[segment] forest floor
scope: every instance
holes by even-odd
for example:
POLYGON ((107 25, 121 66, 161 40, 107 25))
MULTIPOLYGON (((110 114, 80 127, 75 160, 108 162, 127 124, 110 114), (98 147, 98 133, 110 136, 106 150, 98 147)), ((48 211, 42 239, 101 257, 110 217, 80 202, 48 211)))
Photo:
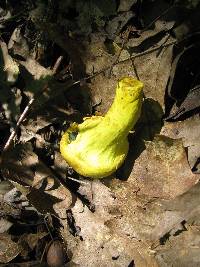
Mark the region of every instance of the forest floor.
POLYGON ((1 0, 0 7, 0 144, 1 149, 0 166, 0 260, 1 266, 22 266, 139 267, 191 267, 200 266, 200 116, 200 1, 138 0, 86 0, 65 1, 43 0, 1 0), (59 144, 62 135, 72 122, 81 123, 84 117, 89 117, 96 114, 104 115, 112 104, 117 83, 122 77, 135 77, 144 83, 144 94, 141 115, 134 129, 129 135, 129 152, 123 164, 114 174, 102 179, 89 179, 80 175, 67 164, 60 154, 59 144))

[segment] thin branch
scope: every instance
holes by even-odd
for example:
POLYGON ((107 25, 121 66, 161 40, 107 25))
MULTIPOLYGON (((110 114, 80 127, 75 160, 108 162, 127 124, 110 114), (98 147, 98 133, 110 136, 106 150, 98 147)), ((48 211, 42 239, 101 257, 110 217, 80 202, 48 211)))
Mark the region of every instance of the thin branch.
POLYGON ((10 146, 12 141, 16 135, 18 129, 22 122, 26 116, 32 105, 34 101, 34 98, 31 98, 29 101, 27 106, 26 107, 18 120, 16 125, 14 129, 10 135, 3 149, 3 152, 7 151, 10 146))
POLYGON ((172 42, 162 45, 156 47, 143 52, 139 53, 128 58, 120 61, 117 64, 123 63, 130 60, 130 59, 134 59, 148 54, 151 53, 152 53, 160 49, 168 47, 172 45, 177 44, 177 41, 172 41, 172 42))
POLYGON ((175 6, 173 5, 169 7, 165 10, 151 22, 143 29, 140 31, 138 32, 141 34, 151 27, 154 23, 158 21, 158 20, 169 12, 169 11, 175 6))
MULTIPOLYGON (((158 46, 155 47, 146 51, 136 54, 125 59, 120 61, 116 62, 114 65, 115 66, 133 59, 146 55, 150 53, 152 53, 160 49, 168 47, 172 45, 177 44, 177 41, 173 41, 171 42, 170 42, 166 44, 158 46)), ((98 72, 97 72, 92 75, 85 78, 84 79, 84 80, 88 80, 103 73, 104 72, 105 72, 110 69, 113 65, 114 64, 111 64, 111 65, 103 69, 98 72)), ((81 82, 81 80, 75 82, 70 86, 72 86, 81 82)))
POLYGON ((110 75, 111 75, 113 68, 116 64, 117 63, 118 63, 120 57, 122 52, 123 51, 126 44, 127 44, 128 40, 131 30, 131 29, 129 26, 128 29, 125 31, 123 40, 122 45, 118 54, 116 58, 112 64, 111 68, 110 69, 110 75))
POLYGON ((88 182, 76 179, 72 177, 68 176, 66 178, 70 180, 74 181, 80 184, 87 185, 88 185, 88 182))
POLYGON ((54 65, 52 70, 53 72, 54 75, 57 71, 63 59, 63 56, 59 56, 54 65))

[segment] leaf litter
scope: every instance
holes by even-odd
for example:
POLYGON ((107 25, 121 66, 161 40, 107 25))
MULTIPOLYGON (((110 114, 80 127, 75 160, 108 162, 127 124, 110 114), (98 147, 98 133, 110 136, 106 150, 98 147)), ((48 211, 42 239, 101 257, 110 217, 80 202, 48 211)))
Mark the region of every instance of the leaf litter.
MULTIPOLYGON (((172 5, 166 1, 142 1, 118 1, 111 1, 108 6, 107 1, 73 1, 45 4, 38 1, 22 8, 27 17, 19 14, 19 6, 12 3, 1 7, 9 17, 2 16, 2 35, 1 48, 4 60, 1 64, 0 74, 1 80, 0 99, 1 123, 10 127, 10 131, 15 131, 7 149, 1 155, 0 212, 1 247, 0 263, 17 264, 26 261, 37 263, 41 261, 58 266, 65 263, 69 266, 189 266, 197 266, 200 261, 197 251, 199 244, 199 212, 198 207, 199 175, 198 171, 199 149, 199 121, 198 106, 199 70, 193 53, 189 63, 187 55, 188 39, 180 41, 180 26, 188 25, 188 19, 186 15, 199 6, 191 5, 172 5), (117 80, 124 76, 133 76, 144 81, 144 102, 141 117, 134 132, 129 135, 130 146, 129 153, 123 166, 113 175, 100 181, 94 180, 86 180, 73 171, 61 157, 58 148, 62 132, 67 128, 72 121, 80 122, 82 118, 96 112, 104 114, 111 105, 117 80), (185 84, 184 91, 181 86, 181 76, 173 75, 180 67, 177 60, 181 54, 189 74, 194 73, 195 84, 185 84), (33 100, 21 122, 16 125, 31 99, 33 100), (12 29, 7 36, 4 31, 8 24, 12 29), (17 75, 13 75, 12 67, 17 67, 17 75), (54 253, 58 253, 58 261, 54 263, 54 253), (6 64, 5 59, 13 62, 9 68, 6 64), (174 112, 174 105, 178 104, 178 111, 174 112), (20 17, 22 24, 17 21, 15 15, 20 17), (163 120, 164 117, 169 119, 173 117, 174 121, 163 120), (186 112, 188 117, 178 117, 186 112), (178 15, 182 11, 182 20, 178 15), (61 61, 57 60, 61 55, 61 61)), ((9 135, 2 125, 2 140, 8 139, 9 135)), ((198 34, 190 40, 198 46, 198 34)))

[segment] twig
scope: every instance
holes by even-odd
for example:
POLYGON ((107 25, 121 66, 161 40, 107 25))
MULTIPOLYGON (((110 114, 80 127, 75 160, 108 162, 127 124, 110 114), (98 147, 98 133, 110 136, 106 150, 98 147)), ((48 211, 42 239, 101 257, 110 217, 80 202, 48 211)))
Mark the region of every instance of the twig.
POLYGON ((13 130, 8 139, 3 149, 3 152, 7 151, 10 146, 12 141, 16 135, 18 129, 22 122, 26 116, 32 105, 34 101, 34 98, 31 98, 29 101, 27 106, 26 107, 18 120, 14 130, 13 130))
POLYGON ((56 73, 58 68, 59 68, 60 65, 62 60, 63 60, 63 56, 59 56, 54 65, 52 70, 54 75, 56 73))
POLYGON ((123 51, 126 44, 127 44, 129 35, 131 31, 131 29, 129 26, 128 29, 125 31, 123 40, 122 45, 118 54, 115 60, 112 64, 111 68, 110 69, 110 74, 109 72, 110 76, 112 71, 113 69, 113 68, 116 64, 117 63, 118 63, 120 57, 122 52, 123 51))
POLYGON ((138 80, 140 80, 140 78, 136 67, 134 59, 131 59, 132 64, 134 72, 135 72, 135 75, 138 80))
MULTIPOLYGON (((178 41, 173 41, 171 42, 170 42, 166 44, 154 47, 154 48, 148 50, 137 54, 129 57, 123 60, 119 61, 114 64, 114 66, 136 58, 146 55, 150 53, 152 53, 162 48, 165 48, 178 43, 176 42, 178 41)), ((101 73, 105 72, 110 69, 113 65, 112 63, 111 65, 101 70, 100 71, 93 74, 92 75, 85 78, 84 79, 85 81, 95 77, 96 76, 100 75, 101 73)), ((70 86, 72 86, 81 82, 83 80, 78 80, 80 81, 77 81, 71 84, 70 86)))
POLYGON ((139 53, 128 58, 120 61, 116 64, 118 64, 123 63, 130 60, 130 59, 134 59, 145 55, 151 53, 152 53, 162 48, 165 48, 178 43, 176 42, 178 41, 172 41, 172 42, 162 45, 156 47, 143 52, 139 53))
POLYGON ((52 214, 48 213, 44 216, 44 222, 49 234, 52 241, 53 241, 53 235, 52 235, 47 219, 48 221, 49 216, 51 219, 51 215, 52 214))
POLYGON ((81 184, 86 185, 88 184, 88 182, 76 179, 72 177, 68 176, 66 178, 81 184))
POLYGON ((157 23, 157 19, 158 20, 163 16, 169 12, 174 6, 175 5, 173 5, 169 7, 165 10, 157 17, 151 22, 143 29, 140 31, 138 32, 141 34, 151 27, 156 21, 157 23))

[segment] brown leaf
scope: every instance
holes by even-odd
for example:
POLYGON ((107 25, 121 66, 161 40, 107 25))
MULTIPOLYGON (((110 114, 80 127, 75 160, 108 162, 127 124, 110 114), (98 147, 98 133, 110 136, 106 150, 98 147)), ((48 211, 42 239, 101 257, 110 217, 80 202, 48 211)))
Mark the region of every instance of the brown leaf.
POLYGON ((159 206, 162 206, 162 211, 160 214, 160 219, 155 222, 153 231, 151 233, 151 239, 157 240, 164 236, 167 234, 174 235, 172 234, 181 229, 180 227, 182 222, 182 230, 184 230, 184 222, 186 222, 195 225, 195 224, 199 225, 200 217, 199 199, 200 189, 200 184, 198 183, 186 192, 179 196, 174 199, 166 201, 161 201, 159 206), (171 234, 170 233, 173 230, 171 234))
POLYGON ((28 57, 29 53, 30 53, 29 48, 28 42, 27 42, 26 38, 22 35, 20 26, 19 28, 18 26, 17 28, 15 28, 10 38, 8 45, 8 49, 11 50, 14 55, 19 55, 23 57, 24 58, 28 57))
POLYGON ((36 154, 32 151, 32 146, 28 143, 24 145, 18 145, 13 149, 11 149, 5 153, 4 152, 3 158, 2 165, 2 170, 3 176, 7 179, 11 181, 14 181, 20 184, 28 186, 31 186, 34 176, 34 172, 33 170, 36 166, 38 162, 38 158, 36 154))
POLYGON ((125 11, 129 11, 131 7, 131 6, 137 2, 137 0, 121 0, 118 8, 118 12, 125 11))
POLYGON ((11 240, 11 236, 10 236, 6 234, 0 234, 0 263, 7 263, 14 259, 22 250, 22 247, 16 243, 11 240))
POLYGON ((72 198, 71 194, 68 189, 64 187, 54 175, 48 167, 38 159, 38 156, 34 153, 30 144, 27 143, 23 145, 18 145, 13 149, 9 151, 4 155, 2 172, 4 176, 14 184, 21 193, 25 195, 33 206, 40 212, 44 214, 49 212, 54 213, 58 216, 65 218, 66 216, 66 209, 68 209, 72 202, 72 198))
POLYGON ((9 55, 8 50, 6 43, 5 43, 1 41, 0 43, 1 51, 3 56, 4 64, 4 70, 6 74, 6 82, 11 85, 15 83, 17 80, 19 73, 19 68, 17 62, 9 55))
POLYGON ((3 216, 12 216, 14 218, 19 218, 21 214, 21 210, 20 209, 13 206, 9 203, 8 203, 5 201, 1 201, 0 204, 0 215, 3 216))
MULTIPOLYGON (((151 255, 149 255, 147 246, 143 243, 137 241, 139 240, 129 238, 129 236, 123 234, 117 231, 113 226, 109 224, 108 217, 111 221, 113 216, 114 220, 115 215, 107 215, 107 220, 105 214, 102 209, 107 209, 106 207, 99 209, 98 212, 92 213, 85 205, 85 208, 80 201, 76 201, 75 205, 72 209, 73 215, 76 223, 76 227, 80 227, 80 231, 78 234, 81 238, 82 241, 78 242, 75 247, 72 247, 74 253, 70 263, 77 264, 81 266, 113 266, 111 267, 120 266, 128 266, 134 261, 135 265, 141 267, 145 266, 150 267, 156 267, 158 266, 156 262, 151 255), (88 258, 88 252, 90 256, 88 258)), ((70 250, 72 243, 68 243, 68 249, 70 250)), ((106 200, 106 195, 104 195, 104 199, 106 200)), ((103 192, 106 194, 106 190, 103 192)), ((97 194, 101 192, 97 192, 97 194)), ((108 189, 107 192, 108 195, 108 189)))
POLYGON ((169 122, 165 122, 164 126, 161 131, 161 134, 165 135, 171 138, 177 139, 178 138, 182 138, 184 147, 187 149, 188 160, 190 165, 190 167, 193 171, 197 171, 198 173, 198 169, 196 169, 195 165, 198 160, 200 156, 200 149, 199 145, 200 133, 200 124, 199 115, 198 115, 191 117, 183 121, 169 122))
POLYGON ((194 266, 198 266, 200 261, 200 257, 198 251, 198 250, 200 246, 200 231, 199 226, 190 226, 177 236, 174 236, 170 237, 169 242, 166 242, 165 246, 160 245, 160 246, 156 248, 156 258, 159 262, 159 266, 172 266, 176 267, 183 266, 181 267, 194 266))
POLYGON ((0 221, 0 234, 1 234, 8 231, 8 229, 14 224, 12 223, 7 220, 3 218, 1 218, 0 221))
POLYGON ((43 238, 49 234, 45 232, 37 232, 36 234, 30 233, 26 235, 23 236, 23 241, 27 242, 27 243, 31 249, 32 251, 35 248, 38 243, 38 241, 42 239, 43 238))
POLYGON ((167 86, 166 101, 166 112, 167 120, 175 120, 179 118, 184 118, 183 114, 184 115, 191 115, 191 111, 193 111, 199 107, 199 83, 199 50, 200 46, 198 41, 194 42, 193 39, 189 39, 184 45, 178 49, 174 49, 175 57, 173 61, 170 73, 169 81, 167 86))
POLYGON ((126 12, 122 12, 120 13, 112 19, 110 19, 106 27, 106 31, 108 35, 108 38, 112 40, 116 38, 120 33, 125 25, 127 24, 130 19, 134 17, 134 13, 132 11, 128 11, 126 12))
POLYGON ((196 86, 195 88, 191 89, 186 97, 179 107, 174 111, 173 112, 170 116, 165 119, 168 120, 176 120, 180 119, 184 117, 184 115, 186 116, 190 115, 192 111, 195 112, 197 112, 200 107, 200 86, 196 86))
POLYGON ((130 185, 139 190, 139 194, 143 194, 154 197, 165 198, 173 198, 185 192, 199 180, 200 176, 192 173, 189 167, 187 160, 186 154, 181 139, 177 140, 171 139, 167 137, 161 136, 157 136, 153 142, 146 142, 146 149, 136 160, 129 178, 128 181, 130 185))
MULTIPOLYGON (((167 83, 169 77, 171 64, 173 47, 171 45, 170 47, 161 49, 152 53, 150 53, 141 57, 136 58, 134 61, 135 69, 137 70, 137 74, 139 78, 143 81, 145 86, 144 89, 144 93, 146 97, 154 99, 154 101, 158 101, 162 108, 164 108, 164 102, 165 90, 167 83)), ((165 36, 161 41, 161 43, 164 42, 165 36)))
POLYGON ((21 133, 20 140, 25 143, 26 142, 30 140, 35 137, 38 131, 44 128, 52 123, 53 123, 53 119, 52 122, 49 118, 49 120, 46 118, 38 115, 36 118, 32 119, 30 119, 21 125, 21 133))

